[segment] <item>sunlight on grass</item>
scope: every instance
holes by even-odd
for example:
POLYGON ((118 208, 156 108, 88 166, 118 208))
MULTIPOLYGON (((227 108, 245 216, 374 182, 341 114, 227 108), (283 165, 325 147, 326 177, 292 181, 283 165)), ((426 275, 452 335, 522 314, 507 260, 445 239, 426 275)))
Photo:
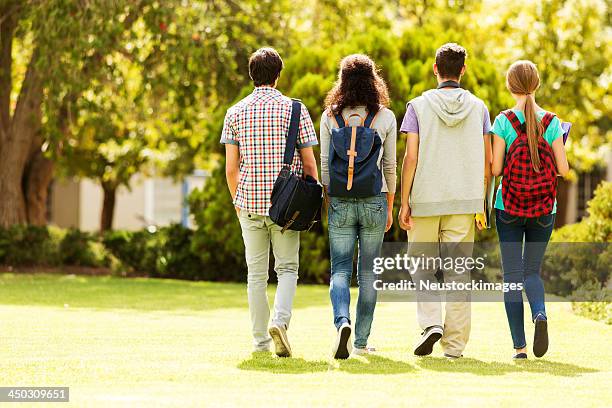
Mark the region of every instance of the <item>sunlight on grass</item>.
MULTIPOLYGON (((0 368, 4 385, 69 385, 72 404, 76 406, 191 406, 212 405, 235 406, 311 406, 454 406, 461 405, 511 407, 611 406, 612 327, 574 315, 568 303, 554 302, 548 305, 551 346, 546 358, 514 363, 504 308, 500 303, 477 303, 473 305, 473 323, 470 341, 462 359, 450 361, 443 357, 438 345, 431 357, 417 358, 412 355, 412 346, 420 333, 415 320, 415 305, 411 303, 382 303, 378 304, 370 341, 378 350, 375 354, 342 361, 331 361, 330 353, 335 334, 326 286, 298 286, 296 305, 288 334, 294 358, 279 358, 270 353, 253 353, 245 285, 99 277, 67 277, 47 275, 5 275, 0 275, 0 323, 1 327, 0 368), (571 401, 566 396, 569 389, 573 391, 571 401)), ((533 334, 533 325, 526 319, 528 342, 533 334)))

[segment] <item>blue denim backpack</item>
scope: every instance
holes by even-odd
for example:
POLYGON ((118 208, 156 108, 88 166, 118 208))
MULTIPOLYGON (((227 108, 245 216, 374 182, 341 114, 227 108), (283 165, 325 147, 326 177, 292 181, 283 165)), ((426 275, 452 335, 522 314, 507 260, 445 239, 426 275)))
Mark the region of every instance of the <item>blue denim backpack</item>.
POLYGON ((357 114, 351 114, 348 119, 356 116, 361 119, 361 126, 347 126, 348 122, 339 114, 334 116, 338 127, 331 130, 331 141, 329 149, 329 166, 330 180, 328 192, 330 196, 343 197, 369 197, 379 195, 382 189, 382 173, 377 163, 379 158, 382 141, 376 130, 370 127, 376 115, 368 112, 366 119, 357 114))

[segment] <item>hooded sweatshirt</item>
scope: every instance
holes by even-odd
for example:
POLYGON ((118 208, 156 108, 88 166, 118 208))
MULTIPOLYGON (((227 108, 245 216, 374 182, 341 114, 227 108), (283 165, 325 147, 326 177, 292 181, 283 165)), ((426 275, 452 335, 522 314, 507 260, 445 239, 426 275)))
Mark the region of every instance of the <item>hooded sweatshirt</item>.
POLYGON ((466 90, 459 88, 430 90, 409 102, 414 108, 419 124, 419 147, 417 167, 410 198, 412 216, 435 216, 457 214, 471 214, 481 212, 483 207, 484 193, 484 159, 483 120, 486 108, 484 102, 466 90))

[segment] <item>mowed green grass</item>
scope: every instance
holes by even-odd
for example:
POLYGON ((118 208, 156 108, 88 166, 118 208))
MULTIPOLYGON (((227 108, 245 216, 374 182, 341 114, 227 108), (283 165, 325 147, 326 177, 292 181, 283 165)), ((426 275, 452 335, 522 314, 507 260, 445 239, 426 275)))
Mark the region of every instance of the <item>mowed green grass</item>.
MULTIPOLYGON (((327 287, 299 285, 289 334, 295 358, 280 359, 264 353, 252 355, 249 317, 245 285, 102 277, 0 274, 0 386, 69 386, 71 403, 56 406, 180 406, 323 406, 532 407, 612 407, 612 327, 574 315, 567 303, 548 303, 551 347, 545 358, 516 363, 511 360, 512 348, 502 303, 474 303, 471 339, 462 360, 446 361, 437 347, 431 357, 415 358, 411 349, 418 335, 414 303, 379 303, 370 343, 378 348, 376 356, 333 363, 329 358, 334 331, 327 287)), ((532 335, 532 324, 526 321, 528 340, 532 335)), ((269 287, 272 301, 274 287, 269 287)))

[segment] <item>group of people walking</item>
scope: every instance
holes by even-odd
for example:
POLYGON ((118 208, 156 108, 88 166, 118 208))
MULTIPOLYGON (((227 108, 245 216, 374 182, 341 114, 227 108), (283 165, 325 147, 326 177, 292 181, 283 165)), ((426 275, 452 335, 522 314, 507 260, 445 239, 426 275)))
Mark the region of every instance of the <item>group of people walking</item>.
MULTIPOLYGON (((433 71, 439 86, 408 102, 400 130, 407 143, 401 170, 401 205, 398 225, 408 232, 409 247, 423 249, 431 256, 440 256, 438 243, 473 243, 476 229, 486 227, 475 215, 483 212, 484 195, 494 176, 504 175, 495 199, 496 226, 500 242, 504 282, 522 283, 530 305, 534 330, 533 354, 540 358, 548 349, 547 318, 540 270, 544 253, 553 228, 557 177, 569 172, 560 119, 536 105, 535 93, 540 85, 537 67, 529 61, 517 61, 509 67, 505 82, 517 105, 498 114, 492 126, 486 103, 459 85, 466 70, 466 49, 452 42, 437 49, 433 71)), ((327 209, 331 267, 330 292, 336 334, 332 355, 339 360, 376 351, 368 342, 377 299, 373 262, 380 254, 385 232, 391 228, 397 181, 397 120, 390 108, 387 88, 374 63, 367 55, 353 54, 341 60, 337 83, 328 93, 320 123, 321 180, 327 209), (355 320, 350 317, 350 289, 356 246, 358 294, 355 320)), ((275 88, 284 64, 275 49, 263 48, 254 52, 249 61, 249 74, 256 89, 227 111, 220 142, 226 145, 226 170, 227 182, 242 230, 248 274, 248 297, 255 351, 268 351, 273 342, 277 356, 289 357, 292 353, 287 334, 298 277, 300 233, 275 224, 269 216, 271 192, 282 165, 293 102, 275 88), (270 245, 278 281, 271 322, 267 293, 270 245)), ((422 332, 413 352, 420 356, 429 355, 439 340, 446 358, 460 358, 469 338, 471 318, 470 299, 447 301, 444 319, 440 297, 417 300, 417 316, 422 332)), ((295 154, 290 168, 294 173, 320 180, 313 148, 319 141, 307 108, 302 105, 295 154)), ((503 294, 516 359, 527 358, 522 290, 511 290, 503 294)), ((434 276, 438 270, 421 270, 421 276, 434 276)), ((444 279, 452 279, 452 271, 444 271, 444 279)))

